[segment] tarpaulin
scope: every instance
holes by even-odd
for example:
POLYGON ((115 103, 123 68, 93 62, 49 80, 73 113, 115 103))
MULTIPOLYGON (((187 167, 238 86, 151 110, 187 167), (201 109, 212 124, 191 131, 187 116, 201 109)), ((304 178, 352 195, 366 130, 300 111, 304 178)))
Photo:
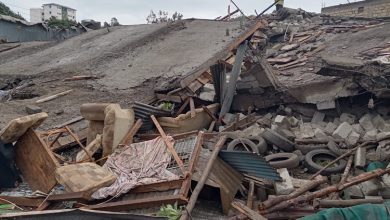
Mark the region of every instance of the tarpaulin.
MULTIPOLYGON (((97 199, 101 199, 110 196, 118 196, 129 191, 138 185, 142 185, 179 179, 179 177, 166 169, 171 159, 169 152, 163 139, 161 137, 145 142, 131 144, 130 146, 126 146, 122 149, 119 149, 111 155, 109 157, 103 167, 111 171, 117 178, 115 182, 110 186, 102 188, 93 193, 92 198, 97 199)), ((173 138, 169 140, 173 142, 173 138)))
POLYGON ((383 204, 364 204, 350 207, 346 208, 332 208, 321 211, 316 214, 302 218, 300 220, 386 220, 390 219, 390 201, 383 204))

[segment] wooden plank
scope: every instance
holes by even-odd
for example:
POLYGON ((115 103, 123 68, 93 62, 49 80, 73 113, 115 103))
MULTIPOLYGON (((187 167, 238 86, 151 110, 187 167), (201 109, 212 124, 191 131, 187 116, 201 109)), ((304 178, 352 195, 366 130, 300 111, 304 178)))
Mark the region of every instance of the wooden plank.
POLYGON ((195 107, 194 100, 192 97, 189 98, 190 102, 190 108, 191 118, 194 118, 196 115, 195 107))
MULTIPOLYGON (((189 137, 198 134, 198 131, 189 131, 191 132, 187 132, 179 134, 172 135, 172 138, 175 140, 177 140, 189 137)), ((160 136, 159 134, 140 134, 138 137, 143 141, 150 140, 154 139, 160 136)))
POLYGON ((167 146, 168 149, 174 158, 176 162, 183 172, 184 173, 185 171, 183 162, 179 156, 178 155, 175 149, 174 150, 174 145, 168 139, 168 138, 160 125, 154 115, 151 115, 151 118, 154 124, 162 137, 164 141, 167 146))
POLYGON ((156 183, 144 185, 137 186, 128 193, 140 193, 162 191, 166 191, 174 189, 180 189, 182 186, 184 179, 180 179, 178 180, 168 181, 166 182, 156 183))
POLYGON ((181 97, 180 96, 172 95, 160 94, 156 93, 156 95, 157 99, 161 100, 174 102, 177 103, 181 103, 182 101, 181 97))
POLYGON ((133 143, 133 138, 135 134, 136 134, 143 124, 142 119, 138 119, 131 129, 128 132, 125 136, 120 143, 122 145, 128 145, 133 143))
POLYGON ((48 97, 37 100, 35 103, 41 103, 45 102, 50 101, 59 97, 64 96, 72 92, 74 90, 72 89, 70 90, 68 90, 54 95, 48 96, 48 97))
POLYGON ((35 131, 30 128, 18 141, 15 146, 15 159, 17 167, 19 168, 25 180, 29 185, 33 191, 39 190, 45 193, 49 193, 54 186, 55 186, 57 182, 54 175, 56 168, 60 166, 60 165, 51 151, 46 145, 38 136, 35 131))
POLYGON ((85 192, 72 192, 60 194, 50 194, 47 198, 46 200, 50 202, 54 202, 69 201, 86 202, 90 200, 90 192, 83 191, 85 192))
POLYGON ((188 96, 185 100, 185 101, 181 107, 179 109, 176 114, 176 116, 180 115, 188 105, 190 100, 189 101, 189 97, 188 96))
POLYGON ((7 201, 11 202, 19 206, 32 207, 38 207, 44 200, 44 198, 39 198, 25 197, 7 196, 0 196, 0 204, 9 204, 7 201))
POLYGON ((224 59, 232 50, 236 48, 243 42, 259 29, 265 26, 266 21, 264 20, 258 20, 253 26, 249 28, 232 42, 224 49, 219 52, 214 56, 191 72, 186 75, 181 81, 180 83, 182 88, 186 87, 197 78, 204 72, 208 70, 210 66, 218 62, 218 60, 224 59))
POLYGON ((131 209, 146 208, 156 206, 161 206, 165 204, 173 204, 176 202, 180 205, 187 203, 187 199, 179 195, 169 195, 167 196, 162 196, 147 198, 137 199, 127 200, 115 202, 111 202, 94 205, 91 205, 83 207, 83 208, 95 210, 112 211, 126 211, 131 209))
POLYGON ((228 84, 226 93, 221 109, 220 113, 220 117, 221 117, 229 111, 233 100, 234 93, 236 89, 236 84, 239 76, 241 72, 241 69, 242 63, 244 59, 245 52, 247 48, 247 42, 244 43, 239 46, 236 56, 235 61, 231 75, 229 80, 229 84, 228 84))
POLYGON ((202 148, 204 137, 203 139, 204 134, 203 132, 199 132, 197 137, 197 141, 195 145, 194 151, 190 160, 187 170, 187 174, 186 178, 183 183, 180 191, 180 195, 181 195, 185 198, 189 197, 188 196, 188 193, 191 186, 192 178, 196 165, 198 161, 199 157, 202 148))
POLYGON ((78 116, 78 117, 71 119, 61 124, 55 126, 52 128, 58 129, 56 128, 61 128, 75 123, 80 121, 84 119, 84 117, 80 116, 78 116))
POLYGON ((267 219, 255 211, 251 209, 243 204, 240 203, 236 201, 233 201, 232 204, 233 207, 241 213, 245 215, 250 219, 255 220, 267 220, 267 219))

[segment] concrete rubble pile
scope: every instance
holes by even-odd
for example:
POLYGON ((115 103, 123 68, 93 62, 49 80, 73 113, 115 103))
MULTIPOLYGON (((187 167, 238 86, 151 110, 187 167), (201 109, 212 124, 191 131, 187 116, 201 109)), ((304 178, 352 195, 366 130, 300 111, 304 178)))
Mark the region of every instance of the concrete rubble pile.
MULTIPOLYGON (((60 209, 64 212, 65 208, 119 212, 126 212, 129 218, 139 219, 139 214, 155 217, 170 205, 177 204, 175 219, 197 218, 197 209, 216 202, 220 215, 233 219, 294 219, 314 214, 322 210, 365 204, 384 204, 390 197, 390 141, 389 62, 390 39, 379 45, 359 41, 360 51, 346 39, 341 42, 340 37, 358 38, 370 31, 377 33, 380 39, 384 31, 389 37, 389 23, 381 20, 352 20, 322 16, 301 10, 285 9, 281 12, 246 21, 245 29, 226 50, 182 78, 176 88, 156 89, 154 99, 147 102, 137 102, 125 107, 115 103, 86 103, 80 106, 80 115, 43 132, 39 127, 48 116, 40 107, 33 105, 26 106, 27 116, 12 120, 0 132, 0 164, 2 168, 0 204, 11 204, 22 211, 60 209), (345 51, 333 55, 336 49, 345 51)), ((37 100, 36 104, 62 98, 72 91, 37 100)), ((19 215, 13 212, 3 216, 14 217, 19 215)))

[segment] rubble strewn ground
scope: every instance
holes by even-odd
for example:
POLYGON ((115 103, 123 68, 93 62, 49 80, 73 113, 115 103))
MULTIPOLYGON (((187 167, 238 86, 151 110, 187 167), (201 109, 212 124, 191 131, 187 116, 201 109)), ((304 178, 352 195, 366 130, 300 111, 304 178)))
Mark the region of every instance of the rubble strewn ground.
POLYGON ((389 199, 390 119, 389 84, 390 24, 387 20, 334 18, 292 9, 285 9, 277 13, 246 21, 216 21, 192 19, 166 24, 122 26, 92 31, 57 44, 51 43, 28 43, 0 54, 0 85, 1 115, 0 150, 8 170, 0 200, 31 210, 63 209, 68 207, 95 210, 126 212, 155 216, 170 211, 173 219, 203 218, 258 219, 295 219, 320 212, 326 216, 332 214, 330 208, 354 207, 344 212, 368 210, 382 213, 389 199), (22 182, 15 167, 20 170, 23 182, 19 188, 11 188, 15 182, 22 182))

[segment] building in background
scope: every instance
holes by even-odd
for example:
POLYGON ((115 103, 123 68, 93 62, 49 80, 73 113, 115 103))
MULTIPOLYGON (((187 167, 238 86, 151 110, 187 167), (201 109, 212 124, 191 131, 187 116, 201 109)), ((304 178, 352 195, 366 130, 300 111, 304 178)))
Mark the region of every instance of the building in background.
POLYGON ((76 10, 72 8, 54 3, 48 3, 50 4, 45 4, 40 8, 31 8, 30 11, 30 22, 34 23, 38 23, 49 20, 52 16, 59 20, 67 20, 76 21, 76 10))
POLYGON ((360 1, 347 4, 344 4, 322 8, 322 14, 333 16, 353 17, 374 18, 379 18, 390 17, 390 0, 366 0, 364 1, 360 1))

